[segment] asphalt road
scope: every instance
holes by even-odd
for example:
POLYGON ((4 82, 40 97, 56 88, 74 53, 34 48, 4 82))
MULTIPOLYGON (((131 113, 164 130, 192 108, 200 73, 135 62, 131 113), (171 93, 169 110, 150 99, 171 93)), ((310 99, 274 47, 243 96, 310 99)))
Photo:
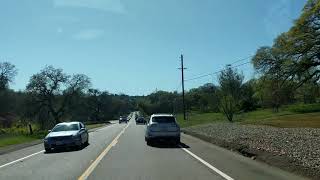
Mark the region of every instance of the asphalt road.
POLYGON ((48 154, 44 153, 42 144, 30 147, 0 156, 0 179, 30 179, 34 180, 39 179, 51 179, 58 180, 81 179, 100 180, 104 179, 113 180, 122 180, 126 179, 143 180, 172 180, 176 179, 191 180, 226 180, 239 179, 247 180, 254 179, 261 180, 304 179, 281 170, 250 159, 192 137, 186 135, 182 135, 182 144, 178 146, 164 143, 158 143, 151 146, 147 146, 144 140, 144 135, 145 125, 135 125, 134 119, 127 124, 115 124, 97 130, 89 134, 89 141, 90 145, 81 150, 75 151, 66 151, 48 154))

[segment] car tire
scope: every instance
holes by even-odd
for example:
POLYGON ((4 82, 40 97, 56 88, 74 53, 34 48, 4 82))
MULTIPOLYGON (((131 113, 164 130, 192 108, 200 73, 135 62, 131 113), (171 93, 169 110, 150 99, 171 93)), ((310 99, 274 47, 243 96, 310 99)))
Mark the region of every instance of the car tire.
POLYGON ((175 142, 176 145, 179 145, 181 141, 180 142, 180 137, 178 138, 176 138, 174 142, 175 142))
POLYGON ((52 152, 51 148, 45 148, 45 152, 48 153, 52 152))
POLYGON ((151 140, 147 139, 149 140, 146 140, 147 145, 151 145, 151 140))
POLYGON ((84 144, 86 146, 90 145, 89 144, 89 136, 84 144))

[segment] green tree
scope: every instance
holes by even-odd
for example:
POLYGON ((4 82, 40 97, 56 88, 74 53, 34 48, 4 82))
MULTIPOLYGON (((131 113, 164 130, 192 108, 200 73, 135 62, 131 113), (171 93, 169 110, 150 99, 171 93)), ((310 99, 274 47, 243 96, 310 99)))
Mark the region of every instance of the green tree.
POLYGON ((61 119, 66 113, 67 108, 70 104, 76 94, 85 90, 90 86, 90 82, 89 78, 85 75, 81 74, 77 74, 72 76, 65 74, 62 69, 57 69, 51 66, 46 66, 41 72, 36 74, 32 76, 27 86, 27 92, 34 96, 34 101, 39 104, 39 108, 45 108, 53 117, 56 123, 60 123, 61 119))
POLYGON ((7 89, 9 85, 9 83, 13 82, 14 78, 17 74, 17 70, 15 66, 12 64, 8 62, 0 62, 0 91, 3 90, 7 89))
POLYGON ((284 70, 282 76, 287 80, 294 80, 297 82, 294 88, 298 88, 308 81, 313 80, 314 82, 318 82, 320 78, 320 71, 319 69, 320 63, 320 0, 309 0, 303 9, 301 16, 296 20, 294 26, 287 32, 282 34, 276 39, 274 44, 273 49, 280 54, 282 54, 282 58, 285 59, 285 64, 284 62, 280 68, 284 70))
POLYGON ((239 111, 239 108, 241 96, 241 90, 243 82, 244 77, 242 74, 238 73, 236 69, 232 69, 231 67, 228 67, 222 71, 219 75, 218 77, 220 86, 220 108, 221 110, 230 122, 233 122, 233 118, 235 113, 239 111))

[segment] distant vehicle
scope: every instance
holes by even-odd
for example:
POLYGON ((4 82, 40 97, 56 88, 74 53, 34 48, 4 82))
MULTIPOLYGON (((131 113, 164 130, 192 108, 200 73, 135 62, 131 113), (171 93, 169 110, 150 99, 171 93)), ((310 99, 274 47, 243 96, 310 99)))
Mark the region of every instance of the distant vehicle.
POLYGON ((148 122, 145 134, 145 140, 149 145, 152 141, 160 139, 171 140, 172 140, 177 144, 181 143, 180 142, 180 128, 174 116, 169 114, 153 114, 150 118, 149 122, 148 122))
POLYGON ((146 121, 144 117, 139 117, 136 119, 136 123, 139 124, 146 124, 146 121))
POLYGON ((44 147, 46 152, 49 152, 53 150, 58 148, 75 147, 80 148, 85 145, 88 145, 89 140, 89 136, 88 132, 83 123, 79 122, 63 122, 65 123, 60 123, 55 126, 52 130, 49 130, 49 134, 45 137, 44 142, 44 147))
POLYGON ((128 118, 125 116, 120 116, 119 120, 119 124, 124 123, 122 122, 128 123, 128 118))

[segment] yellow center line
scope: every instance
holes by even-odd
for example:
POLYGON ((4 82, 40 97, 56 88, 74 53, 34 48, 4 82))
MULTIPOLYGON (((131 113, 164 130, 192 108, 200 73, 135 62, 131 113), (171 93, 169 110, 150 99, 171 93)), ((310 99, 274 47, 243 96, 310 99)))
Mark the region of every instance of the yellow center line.
POLYGON ((110 150, 111 148, 117 144, 118 140, 120 137, 125 131, 128 127, 130 123, 128 123, 128 125, 116 136, 113 140, 93 162, 86 170, 78 179, 79 180, 84 180, 88 178, 89 176, 97 166, 103 158, 110 150))

